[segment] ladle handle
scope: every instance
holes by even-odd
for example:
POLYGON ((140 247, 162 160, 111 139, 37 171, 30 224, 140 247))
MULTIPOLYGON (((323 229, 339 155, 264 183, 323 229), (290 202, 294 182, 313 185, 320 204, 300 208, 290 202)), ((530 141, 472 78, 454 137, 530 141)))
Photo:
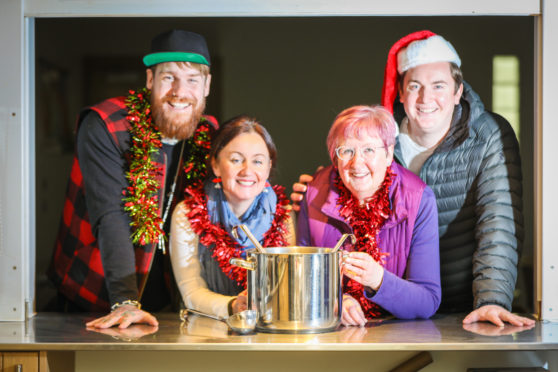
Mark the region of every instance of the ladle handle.
POLYGON ((344 242, 348 237, 351 237, 351 243, 354 245, 356 242, 356 237, 352 234, 343 234, 342 236, 334 248, 333 247, 332 253, 333 253, 337 252, 344 242))
POLYGON ((220 321, 224 321, 226 320, 217 316, 212 315, 195 310, 187 308, 188 309, 185 309, 186 312, 191 313, 202 316, 210 318, 216 320, 220 321))
POLYGON ((245 224, 241 224, 233 227, 232 232, 233 236, 238 239, 238 233, 237 229, 240 228, 242 229, 249 239, 254 245, 256 249, 259 253, 265 253, 264 249, 263 248, 259 242, 252 234, 248 228, 245 224))

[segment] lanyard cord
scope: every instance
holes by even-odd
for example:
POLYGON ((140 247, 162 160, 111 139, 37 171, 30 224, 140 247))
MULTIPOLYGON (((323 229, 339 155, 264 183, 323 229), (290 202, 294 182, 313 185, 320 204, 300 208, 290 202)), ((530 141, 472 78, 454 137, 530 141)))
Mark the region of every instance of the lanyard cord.
MULTIPOLYGON (((183 140, 179 159, 179 163, 176 170, 174 178, 169 197, 167 199, 167 203, 162 217, 162 221, 160 227, 162 231, 168 215, 173 199, 178 177, 180 170, 180 164, 183 159, 183 154, 186 141, 183 140)), ((166 253, 163 231, 159 236, 158 243, 158 247, 162 252, 163 254, 167 254, 166 253)))

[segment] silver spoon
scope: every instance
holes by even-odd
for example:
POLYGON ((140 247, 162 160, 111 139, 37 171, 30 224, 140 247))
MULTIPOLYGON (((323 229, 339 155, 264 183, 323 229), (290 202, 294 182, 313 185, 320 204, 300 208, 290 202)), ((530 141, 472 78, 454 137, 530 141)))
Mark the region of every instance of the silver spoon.
POLYGON ((187 313, 191 313, 224 322, 230 327, 230 329, 239 334, 246 334, 254 332, 256 326, 257 318, 257 310, 246 310, 236 313, 232 315, 227 318, 223 318, 205 313, 196 310, 190 309, 185 309, 181 311, 181 317, 184 321, 187 317, 187 313))
POLYGON ((347 238, 350 237, 353 245, 356 243, 356 237, 352 234, 343 234, 342 236, 334 248, 333 247, 332 253, 337 252, 347 238))

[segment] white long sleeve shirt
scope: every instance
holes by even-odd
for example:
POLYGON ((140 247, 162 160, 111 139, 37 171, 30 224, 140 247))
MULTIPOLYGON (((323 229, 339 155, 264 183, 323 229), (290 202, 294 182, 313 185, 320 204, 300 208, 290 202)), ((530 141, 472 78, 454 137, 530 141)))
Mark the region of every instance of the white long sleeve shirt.
MULTIPOLYGON (((219 294, 208 289, 207 285, 201 274, 201 265, 199 260, 198 249, 199 237, 193 230, 187 217, 188 209, 182 201, 175 209, 173 213, 171 226, 169 250, 174 276, 186 307, 209 314, 221 317, 228 317, 228 303, 236 296, 227 296, 219 294)), ((286 227, 288 232, 287 241, 289 245, 294 245, 296 241, 295 234, 295 228, 294 213, 291 211, 286 227)))

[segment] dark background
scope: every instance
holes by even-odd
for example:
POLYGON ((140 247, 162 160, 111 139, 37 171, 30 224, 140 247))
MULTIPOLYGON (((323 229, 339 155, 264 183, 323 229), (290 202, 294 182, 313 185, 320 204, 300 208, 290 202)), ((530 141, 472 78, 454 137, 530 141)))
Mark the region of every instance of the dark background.
POLYGON ((428 29, 442 35, 452 43, 461 57, 464 76, 490 110, 492 103, 492 58, 497 55, 515 55, 520 60, 521 122, 520 139, 524 173, 524 209, 526 232, 515 304, 515 311, 533 311, 533 174, 534 94, 534 17, 465 17, 395 17, 197 18, 40 18, 35 22, 36 62, 36 141, 37 310, 41 310, 55 293, 44 275, 54 244, 73 152, 75 120, 80 108, 145 85, 145 69, 140 59, 149 51, 151 37, 174 27, 202 33, 207 38, 212 60, 212 87, 206 111, 222 121, 242 113, 257 117, 270 132, 278 146, 279 162, 273 181, 285 185, 289 194, 292 184, 301 173, 312 173, 318 165, 328 165, 325 139, 333 118, 342 110, 355 104, 374 104, 380 102, 384 68, 388 50, 400 37, 417 30, 428 29))

